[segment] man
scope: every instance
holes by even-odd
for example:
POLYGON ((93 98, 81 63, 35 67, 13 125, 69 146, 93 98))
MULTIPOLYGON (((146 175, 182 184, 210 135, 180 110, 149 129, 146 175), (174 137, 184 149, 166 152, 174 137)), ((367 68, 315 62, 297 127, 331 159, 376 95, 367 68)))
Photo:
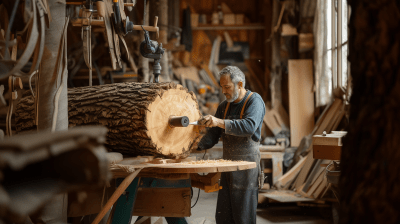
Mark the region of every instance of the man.
POLYGON ((265 114, 265 105, 260 95, 252 92, 245 89, 245 76, 241 70, 235 66, 227 66, 220 73, 220 85, 225 96, 226 100, 219 105, 215 116, 208 115, 199 120, 200 124, 210 128, 198 144, 198 150, 205 150, 214 146, 222 135, 223 147, 223 158, 229 160, 238 160, 256 162, 258 166, 253 169, 241 171, 222 173, 220 183, 223 188, 219 192, 216 213, 216 220, 217 224, 249 224, 256 223, 256 213, 258 198, 258 177, 260 173, 259 163, 260 161, 259 142, 261 137, 261 130, 263 118, 265 114))

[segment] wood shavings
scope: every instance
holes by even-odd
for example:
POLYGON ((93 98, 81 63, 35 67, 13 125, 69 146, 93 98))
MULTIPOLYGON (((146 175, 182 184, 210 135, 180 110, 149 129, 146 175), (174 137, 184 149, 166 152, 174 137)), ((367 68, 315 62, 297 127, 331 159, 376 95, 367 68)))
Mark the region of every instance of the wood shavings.
POLYGON ((236 164, 239 163, 247 163, 244 161, 235 161, 220 159, 218 160, 201 160, 197 161, 183 162, 179 163, 179 165, 211 165, 215 164, 222 165, 236 164))
POLYGON ((113 164, 110 165, 111 170, 116 169, 120 169, 124 171, 125 172, 129 173, 133 173, 136 169, 133 167, 129 165, 113 164))

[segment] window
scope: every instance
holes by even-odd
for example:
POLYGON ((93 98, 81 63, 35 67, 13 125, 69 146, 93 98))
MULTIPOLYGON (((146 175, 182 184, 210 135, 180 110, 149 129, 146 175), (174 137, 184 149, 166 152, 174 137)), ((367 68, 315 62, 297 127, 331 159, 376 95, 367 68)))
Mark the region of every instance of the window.
POLYGON ((329 0, 325 2, 326 6, 327 36, 327 52, 327 71, 331 73, 332 81, 332 89, 341 88, 347 89, 347 85, 349 73, 348 50, 348 31, 349 9, 348 5, 346 0, 329 0))

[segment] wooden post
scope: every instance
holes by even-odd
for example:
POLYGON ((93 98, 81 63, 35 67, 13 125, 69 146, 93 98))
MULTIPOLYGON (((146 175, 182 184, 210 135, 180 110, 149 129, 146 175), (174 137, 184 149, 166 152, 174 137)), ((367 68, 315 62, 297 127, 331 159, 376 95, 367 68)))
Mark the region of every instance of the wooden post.
POLYGON ((281 70, 280 47, 280 36, 279 32, 275 32, 274 29, 278 22, 279 18, 280 11, 279 0, 273 0, 272 17, 272 24, 271 29, 274 34, 272 38, 272 49, 271 72, 271 81, 270 85, 271 91, 271 98, 272 106, 274 107, 277 103, 281 103, 282 99, 281 88, 281 83, 282 77, 281 70))
MULTIPOLYGON (((56 112, 55 105, 56 94, 59 87, 63 88, 58 98, 58 112, 55 130, 59 131, 68 129, 68 110, 67 87, 67 74, 57 73, 56 68, 58 63, 57 56, 59 52, 61 39, 64 32, 64 27, 66 22, 65 11, 66 9, 65 4, 55 0, 48 1, 49 7, 52 15, 58 15, 52 17, 52 20, 45 32, 45 48, 40 68, 40 77, 38 86, 39 90, 38 99, 38 119, 37 130, 52 130, 53 118, 53 114, 56 112)), ((50 220, 55 223, 67 223, 67 203, 68 199, 67 194, 62 194, 55 197, 45 205, 40 215, 34 216, 31 217, 33 223, 46 223, 50 220)), ((61 60, 64 58, 61 55, 61 60)))
MULTIPOLYGON (((158 16, 159 16, 160 32, 159 40, 158 41, 164 45, 168 43, 168 0, 156 0, 155 2, 157 9, 156 11, 158 16)), ((160 64, 161 63, 162 68, 160 76, 161 76, 162 80, 166 81, 167 82, 171 80, 169 72, 168 58, 168 54, 166 51, 162 57, 160 64)))
MULTIPOLYGON (((139 58, 139 66, 142 73, 142 80, 139 81, 143 82, 149 82, 150 79, 149 74, 149 59, 144 57, 140 55, 139 58)), ((146 11, 145 18, 145 25, 149 25, 149 4, 150 0, 146 1, 146 5, 144 10, 146 11)), ((139 39, 138 48, 139 50, 141 42, 145 41, 144 40, 144 33, 142 32, 140 32, 141 38, 139 39)), ((141 24, 143 24, 143 19, 142 22, 141 24)), ((143 14, 144 16, 144 13, 143 14)))
MULTIPOLYGON (((264 85, 266 89, 267 87, 267 91, 264 91, 264 101, 270 101, 269 97, 271 97, 270 92, 268 87, 270 83, 271 75, 271 61, 272 63, 271 52, 272 50, 271 43, 267 43, 265 46, 265 64, 264 85)), ((266 28, 265 29, 265 39, 269 38, 271 35, 272 27, 271 29, 272 21, 272 0, 264 0, 264 4, 265 24, 266 28)))

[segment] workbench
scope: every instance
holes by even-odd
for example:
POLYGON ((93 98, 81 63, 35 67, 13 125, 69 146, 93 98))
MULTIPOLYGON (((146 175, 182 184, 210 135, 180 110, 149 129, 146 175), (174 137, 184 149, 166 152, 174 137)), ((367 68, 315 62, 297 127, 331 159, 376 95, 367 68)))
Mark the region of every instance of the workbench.
MULTIPOLYGON (((256 168, 256 162, 212 160, 200 161, 164 159, 155 159, 151 157, 136 157, 122 160, 121 162, 111 164, 110 168, 113 175, 113 184, 115 184, 115 190, 109 198, 104 199, 104 192, 97 195, 97 199, 87 199, 86 205, 91 207, 90 214, 99 213, 93 223, 94 224, 99 223, 107 212, 111 209, 107 224, 127 224, 131 223, 132 216, 149 216, 166 217, 167 223, 182 224, 187 224, 185 217, 191 216, 191 187, 199 188, 207 192, 219 191, 221 188, 218 183, 221 172, 232 172, 249 169, 256 168), (97 211, 93 211, 93 202, 108 201, 104 206, 99 206, 97 211), (199 173, 205 173, 208 175, 199 175, 199 173)), ((80 214, 84 208, 78 206, 74 208, 69 208, 69 216, 85 215, 80 214)))

